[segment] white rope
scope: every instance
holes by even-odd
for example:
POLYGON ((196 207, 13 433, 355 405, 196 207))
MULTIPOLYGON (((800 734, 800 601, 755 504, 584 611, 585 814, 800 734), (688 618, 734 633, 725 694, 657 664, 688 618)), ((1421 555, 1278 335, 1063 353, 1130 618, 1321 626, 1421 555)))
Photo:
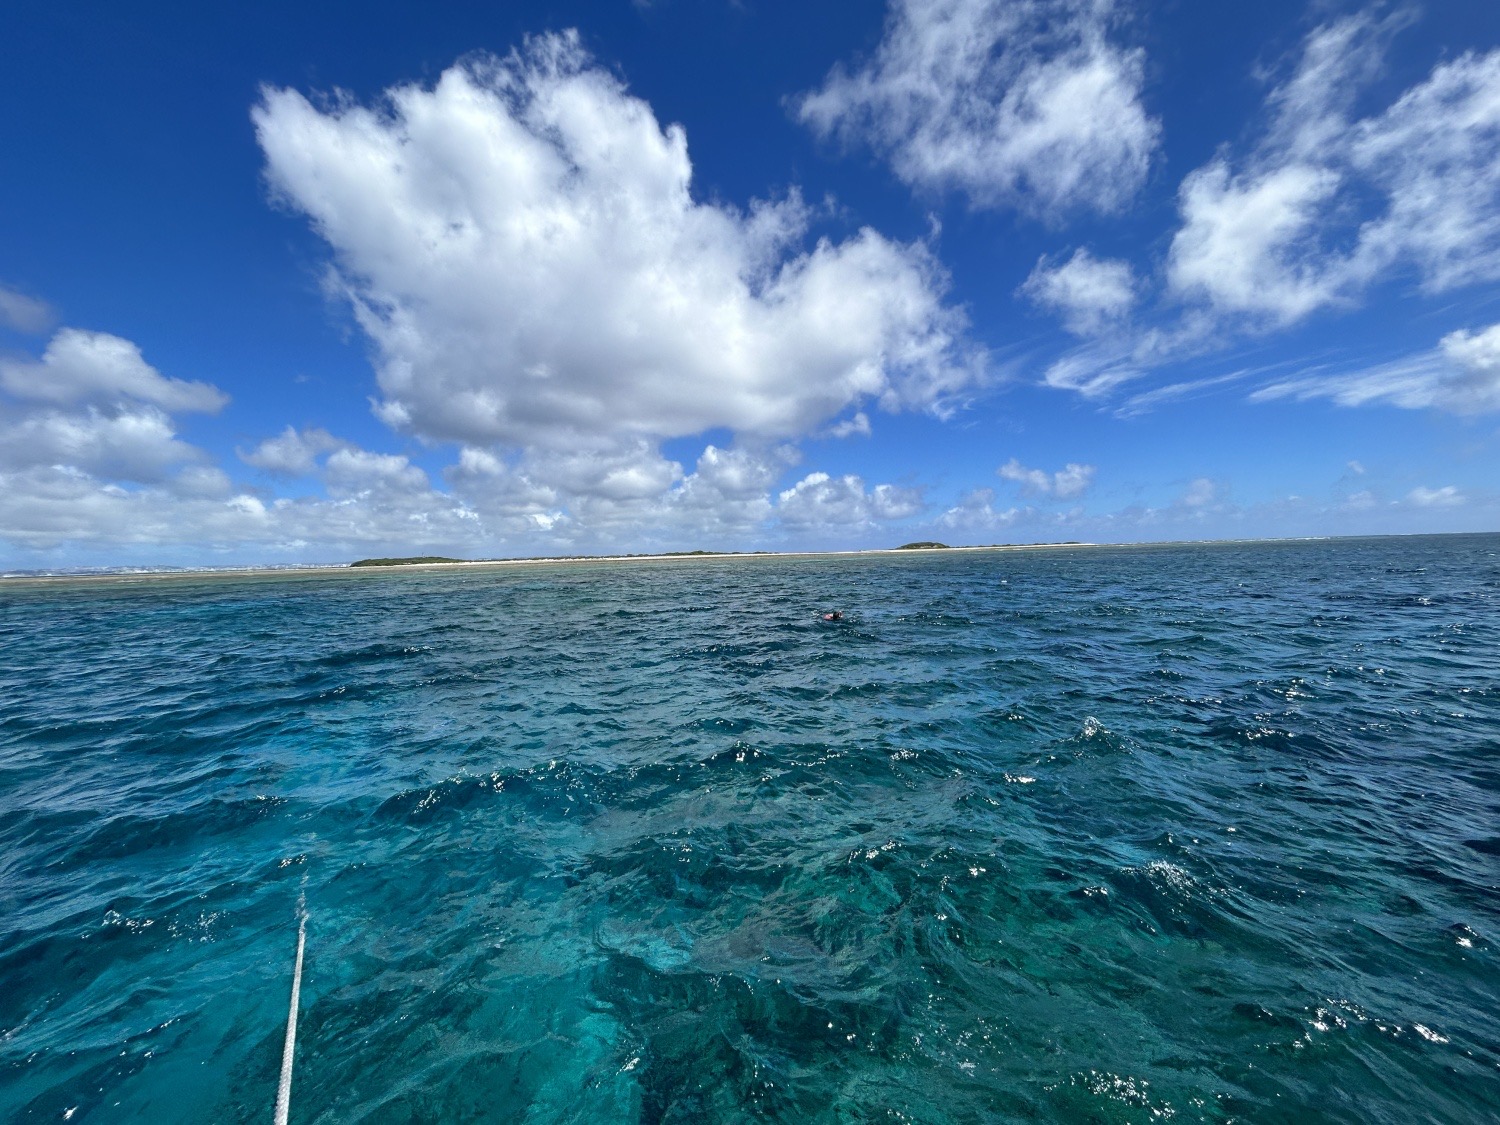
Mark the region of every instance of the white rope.
POLYGON ((293 1064, 305 941, 306 912, 299 903, 299 924, 297 948, 289 1011, 274 1118, 275 1125, 287 1125, 289 1112, 293 1064))

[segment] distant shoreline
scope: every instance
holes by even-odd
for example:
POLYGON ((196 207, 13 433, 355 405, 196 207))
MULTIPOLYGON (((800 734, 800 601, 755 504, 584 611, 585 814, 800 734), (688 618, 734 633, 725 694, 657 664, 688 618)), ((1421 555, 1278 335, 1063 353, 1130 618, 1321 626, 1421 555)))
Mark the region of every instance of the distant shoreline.
POLYGON ((140 581, 339 576, 351 576, 532 567, 584 566, 603 563, 622 564, 696 563, 729 560, 782 560, 900 556, 1093 548, 1106 545, 1080 542, 1059 543, 862 549, 829 551, 680 553, 572 556, 397 563, 357 566, 350 564, 294 566, 237 567, 66 574, 17 574, 0 576, 0 587, 71 583, 110 584, 140 581))
POLYGON ((356 566, 350 563, 319 565, 214 567, 152 570, 148 569, 58 574, 0 574, 0 590, 69 584, 118 585, 139 582, 336 577, 535 567, 557 567, 620 564, 702 563, 715 561, 846 559, 961 554, 1080 550, 1127 550, 1173 547, 1212 547, 1417 538, 1458 538, 1500 535, 1497 531, 1284 537, 1258 539, 1170 540, 1133 543, 1063 542, 1051 543, 881 548, 823 551, 680 552, 652 554, 565 556, 402 563, 356 566))

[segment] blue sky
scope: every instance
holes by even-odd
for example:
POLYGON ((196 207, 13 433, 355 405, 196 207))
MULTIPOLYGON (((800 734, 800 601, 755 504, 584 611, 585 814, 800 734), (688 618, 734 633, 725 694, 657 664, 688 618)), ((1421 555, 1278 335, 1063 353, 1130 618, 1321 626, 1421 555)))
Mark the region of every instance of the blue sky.
POLYGON ((626 550, 861 547, 932 538, 952 543, 1152 540, 1497 529, 1500 499, 1500 8, 1483 4, 1135 4, 1105 0, 957 0, 887 4, 658 2, 629 4, 145 6, 11 3, 0 20, 0 566, 320 562, 391 552, 495 556, 626 550))

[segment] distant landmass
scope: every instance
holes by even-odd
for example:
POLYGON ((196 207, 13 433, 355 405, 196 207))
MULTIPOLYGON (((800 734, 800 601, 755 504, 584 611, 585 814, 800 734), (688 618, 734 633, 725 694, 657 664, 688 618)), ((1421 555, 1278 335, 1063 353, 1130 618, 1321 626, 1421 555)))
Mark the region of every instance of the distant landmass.
MULTIPOLYGON (((426 556, 375 558, 357 560, 347 565, 351 567, 372 567, 435 564, 458 564, 472 562, 525 562, 605 560, 616 558, 647 558, 712 556, 728 554, 730 552, 697 549, 689 551, 671 551, 648 554, 633 554, 614 556, 592 556, 586 555, 467 560, 440 556, 426 556)), ((767 554, 772 552, 754 551, 740 554, 767 554)))
POLYGON ((437 556, 421 556, 417 557, 379 558, 363 559, 350 563, 350 567, 370 567, 446 563, 458 563, 466 560, 437 556))
MULTIPOLYGON (((384 557, 357 560, 346 565, 355 568, 388 567, 414 565, 488 563, 576 562, 723 556, 767 556, 781 553, 770 551, 745 551, 739 552, 697 549, 681 551, 608 555, 579 555, 491 558, 469 560, 438 556, 384 557)), ((957 550, 1009 549, 1029 547, 1083 546, 1075 541, 1031 544, 993 544, 956 547, 937 541, 914 541, 895 548, 885 548, 874 551, 957 550)), ((791 555, 827 553, 823 552, 792 552, 791 555)))

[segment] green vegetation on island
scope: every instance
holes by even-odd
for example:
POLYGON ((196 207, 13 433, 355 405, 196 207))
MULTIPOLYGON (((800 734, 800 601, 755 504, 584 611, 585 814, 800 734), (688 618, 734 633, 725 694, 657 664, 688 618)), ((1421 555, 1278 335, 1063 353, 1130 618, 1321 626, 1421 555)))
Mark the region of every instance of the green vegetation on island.
POLYGON ((457 563, 465 560, 436 556, 421 556, 419 557, 379 558, 363 559, 350 563, 349 567, 372 567, 423 564, 457 563))
POLYGON ((901 545, 897 550, 950 549, 949 545, 935 541, 918 541, 901 545))

